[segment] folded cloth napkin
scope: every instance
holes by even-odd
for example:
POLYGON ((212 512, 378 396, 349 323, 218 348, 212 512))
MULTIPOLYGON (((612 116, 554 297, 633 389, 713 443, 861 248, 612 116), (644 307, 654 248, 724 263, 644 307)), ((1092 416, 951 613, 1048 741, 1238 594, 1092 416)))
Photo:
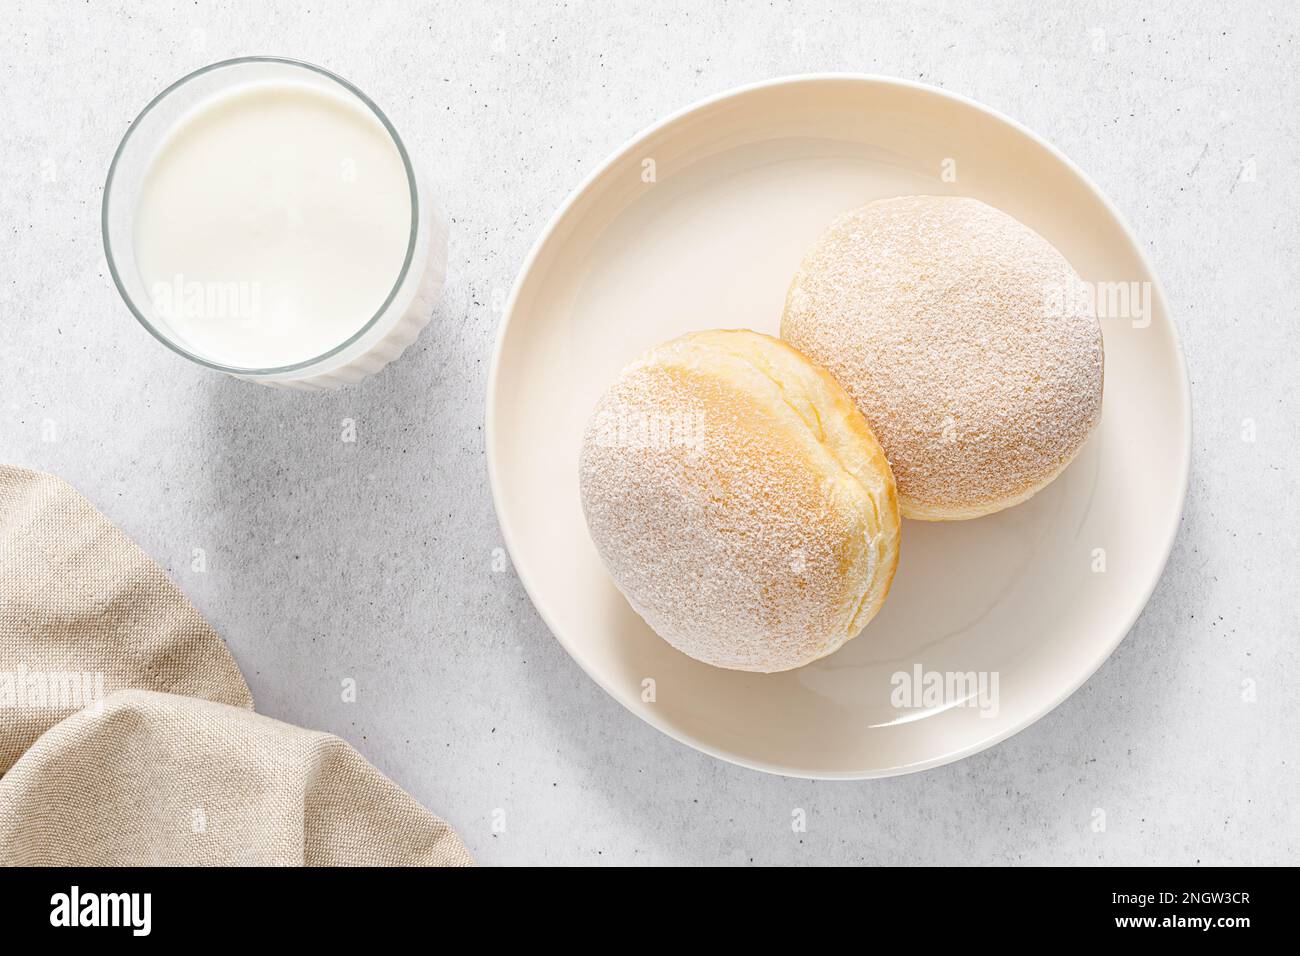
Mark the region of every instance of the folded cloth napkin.
POLYGON ((65 482, 46 474, 0 464, 0 863, 11 865, 472 865, 468 852, 449 826, 417 803, 339 738, 255 715, 250 691, 221 639, 170 580, 132 541, 65 482))

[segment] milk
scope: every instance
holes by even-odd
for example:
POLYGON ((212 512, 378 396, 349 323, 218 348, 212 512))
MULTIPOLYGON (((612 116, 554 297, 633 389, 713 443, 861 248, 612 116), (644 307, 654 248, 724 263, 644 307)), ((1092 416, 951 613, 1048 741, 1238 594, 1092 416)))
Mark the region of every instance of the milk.
POLYGON ((138 199, 133 236, 136 263, 154 311, 180 345, 214 363, 263 370, 305 362, 336 348, 357 333, 384 305, 399 277, 412 233, 412 201, 405 166, 388 130, 361 102, 307 83, 277 80, 242 83, 204 101, 178 120, 160 143, 146 171, 138 199))

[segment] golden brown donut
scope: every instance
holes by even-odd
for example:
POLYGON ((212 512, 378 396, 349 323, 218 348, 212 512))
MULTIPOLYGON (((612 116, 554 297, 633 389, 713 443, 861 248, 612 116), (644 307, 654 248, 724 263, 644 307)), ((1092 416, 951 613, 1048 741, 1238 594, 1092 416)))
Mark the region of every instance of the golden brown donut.
POLYGON ((712 331, 687 335, 655 348, 625 369, 598 404, 586 432, 580 459, 580 494, 590 534, 617 587, 656 633, 687 655, 716 666, 765 673, 796 668, 835 651, 861 630, 883 604, 897 565, 899 518, 894 480, 880 445, 844 390, 824 371, 778 339, 747 331, 712 331))

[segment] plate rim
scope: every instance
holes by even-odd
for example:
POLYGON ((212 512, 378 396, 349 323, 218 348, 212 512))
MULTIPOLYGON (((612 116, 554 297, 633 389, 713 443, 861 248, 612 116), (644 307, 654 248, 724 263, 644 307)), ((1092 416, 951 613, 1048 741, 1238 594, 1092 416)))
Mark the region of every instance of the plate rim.
POLYGON ((755 771, 792 778, 818 780, 867 780, 906 775, 944 766, 989 749, 1033 725, 1053 711, 1091 679, 1133 629, 1163 576, 1183 521, 1189 487, 1192 444, 1192 407, 1189 378, 1182 340, 1157 273, 1127 219, 1084 170, 1050 142, 1008 115, 966 96, 932 85, 885 75, 850 72, 817 72, 787 75, 735 86, 692 102, 641 129, 610 153, 566 195, 536 238, 516 274, 497 329, 488 375, 485 408, 485 448, 490 490, 500 532, 516 574, 532 604, 554 638, 586 675, 627 711, 675 741, 727 763, 755 771), (1122 629, 1075 681, 1038 710, 1017 723, 966 746, 922 761, 878 770, 852 771, 814 771, 744 758, 674 728, 654 713, 635 708, 592 670, 555 625, 553 616, 517 558, 513 531, 503 519, 501 474, 497 456, 496 418, 501 356, 522 289, 541 253, 572 208, 606 172, 656 133, 697 111, 762 89, 826 82, 853 82, 918 91, 943 98, 974 110, 1021 133, 1073 173, 1102 205, 1134 249, 1168 321, 1178 376, 1183 438, 1177 516, 1166 533, 1159 563, 1122 629))

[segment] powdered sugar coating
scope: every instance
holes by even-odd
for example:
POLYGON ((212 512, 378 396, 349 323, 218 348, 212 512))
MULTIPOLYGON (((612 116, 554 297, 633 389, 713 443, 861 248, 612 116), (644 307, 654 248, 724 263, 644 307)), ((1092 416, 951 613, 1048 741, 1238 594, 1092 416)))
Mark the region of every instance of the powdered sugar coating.
POLYGON ((806 257, 789 291, 781 336, 833 373, 854 399, 884 447, 894 471, 904 517, 939 519, 976 517, 1021 502, 1055 478, 1073 458, 1101 416, 1103 367, 1102 337, 1097 319, 1074 293, 1082 282, 1064 257, 1042 237, 1013 218, 977 200, 953 197, 912 196, 875 202, 842 215, 826 230, 806 257))
POLYGON ((598 404, 585 437, 580 464, 581 498, 592 539, 619 589, 654 631, 686 654, 718 667, 767 672, 797 667, 833 651, 856 634, 882 603, 897 562, 898 503, 883 452, 845 393, 825 373, 776 340, 745 331, 691 335, 662 346, 627 368, 598 404), (799 409, 815 407, 805 420, 799 409))

